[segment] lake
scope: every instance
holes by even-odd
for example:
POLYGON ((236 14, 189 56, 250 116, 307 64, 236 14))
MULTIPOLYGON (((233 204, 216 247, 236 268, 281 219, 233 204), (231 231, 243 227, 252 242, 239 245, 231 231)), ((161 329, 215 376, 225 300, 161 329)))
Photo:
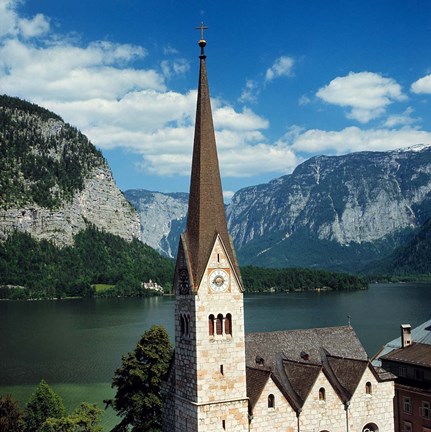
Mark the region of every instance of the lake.
MULTIPOLYGON (((97 403, 102 407, 102 399, 114 396, 110 384, 114 371, 121 363, 121 356, 134 348, 141 334, 153 324, 164 325, 173 341, 174 323, 174 297, 151 297, 147 298, 113 299, 84 299, 53 301, 0 302, 0 394, 12 393, 17 399, 25 402, 41 379, 45 379, 63 398, 68 409, 75 408, 82 400, 97 403)), ((431 283, 403 283, 399 284, 372 284, 368 290, 351 292, 303 292, 284 294, 246 295, 244 302, 246 332, 265 331, 347 325, 349 316, 352 325, 370 357, 384 344, 398 336, 400 323, 409 323, 414 327, 431 318, 431 283)), ((107 411, 105 421, 106 428, 116 423, 113 411, 107 411)))

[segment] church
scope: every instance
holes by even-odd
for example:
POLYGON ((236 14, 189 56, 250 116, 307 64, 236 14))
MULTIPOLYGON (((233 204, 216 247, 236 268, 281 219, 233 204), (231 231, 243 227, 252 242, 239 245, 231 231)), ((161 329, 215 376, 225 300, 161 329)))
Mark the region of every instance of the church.
POLYGON ((187 226, 180 238, 174 280, 175 308, 175 353, 165 382, 162 388, 163 404, 163 431, 168 432, 248 432, 252 431, 319 432, 392 432, 394 428, 393 409, 394 375, 372 367, 362 346, 351 326, 245 334, 243 296, 245 291, 234 249, 227 228, 206 68, 205 41, 203 35, 205 27, 201 23, 200 68, 187 226))

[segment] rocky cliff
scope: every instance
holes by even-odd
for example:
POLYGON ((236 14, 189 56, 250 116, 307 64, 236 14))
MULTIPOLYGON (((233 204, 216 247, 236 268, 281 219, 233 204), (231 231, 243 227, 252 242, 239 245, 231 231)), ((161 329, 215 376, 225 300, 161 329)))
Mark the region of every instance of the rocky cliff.
POLYGON ((267 184, 245 188, 235 194, 227 210, 228 222, 241 262, 266 266, 311 266, 350 270, 357 270, 368 262, 388 254, 408 236, 409 232, 422 224, 431 214, 431 147, 417 146, 403 150, 384 152, 363 152, 340 156, 320 156, 312 158, 297 167, 293 173, 275 180, 267 184))
POLYGON ((139 237, 139 216, 117 187, 107 163, 87 138, 56 115, 44 109, 16 98, 0 96, 0 184, 1 188, 0 207, 0 239, 4 240, 14 231, 28 232, 37 239, 48 239, 59 245, 72 244, 73 236, 89 224, 93 224, 99 228, 128 240, 139 237))
POLYGON ((169 193, 153 192, 142 189, 125 190, 125 197, 133 204, 139 213, 141 218, 141 240, 164 255, 171 258, 176 256, 178 246, 179 236, 185 229, 186 218, 188 203, 188 193, 169 193))

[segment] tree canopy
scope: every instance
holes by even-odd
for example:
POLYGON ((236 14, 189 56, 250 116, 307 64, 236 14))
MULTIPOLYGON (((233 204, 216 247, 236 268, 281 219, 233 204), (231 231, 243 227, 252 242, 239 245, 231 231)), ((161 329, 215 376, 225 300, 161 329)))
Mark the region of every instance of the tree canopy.
POLYGON ((21 432, 23 429, 23 412, 19 406, 19 402, 13 398, 9 395, 4 396, 0 396, 0 432, 21 432))
POLYGON ((49 418, 54 418, 58 419, 66 415, 65 407, 61 398, 43 379, 39 385, 35 393, 30 398, 26 408, 25 427, 26 432, 39 432, 45 421, 49 418))
POLYGON ((168 370, 173 353, 173 349, 166 331, 162 326, 153 326, 144 333, 136 346, 135 350, 122 357, 122 366, 115 371, 112 386, 117 389, 115 399, 105 400, 106 406, 112 406, 123 419, 111 432, 127 432, 131 426, 131 432, 153 432, 160 431, 161 425, 162 402, 160 391, 162 381, 168 370))

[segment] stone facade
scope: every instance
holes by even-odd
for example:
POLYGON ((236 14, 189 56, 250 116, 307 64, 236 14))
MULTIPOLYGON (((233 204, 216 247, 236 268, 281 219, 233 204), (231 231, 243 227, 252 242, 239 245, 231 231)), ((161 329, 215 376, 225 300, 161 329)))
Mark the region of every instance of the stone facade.
MULTIPOLYGON (((169 430, 188 431, 203 431, 208 432, 224 430, 235 431, 246 431, 248 426, 248 402, 246 390, 243 295, 238 281, 219 236, 214 245, 204 276, 197 292, 190 291, 186 295, 176 292, 175 323, 175 338, 176 342, 175 359, 175 429, 169 430), (229 276, 229 283, 224 292, 214 292, 210 287, 210 274, 217 269, 223 269, 229 276), (222 326, 217 330, 217 316, 222 326), (225 320, 229 317, 230 321, 228 328, 225 320), (210 328, 210 318, 212 322, 212 332, 210 328)), ((180 266, 185 259, 179 255, 180 266)), ((185 253, 180 248, 180 254, 185 253)))

